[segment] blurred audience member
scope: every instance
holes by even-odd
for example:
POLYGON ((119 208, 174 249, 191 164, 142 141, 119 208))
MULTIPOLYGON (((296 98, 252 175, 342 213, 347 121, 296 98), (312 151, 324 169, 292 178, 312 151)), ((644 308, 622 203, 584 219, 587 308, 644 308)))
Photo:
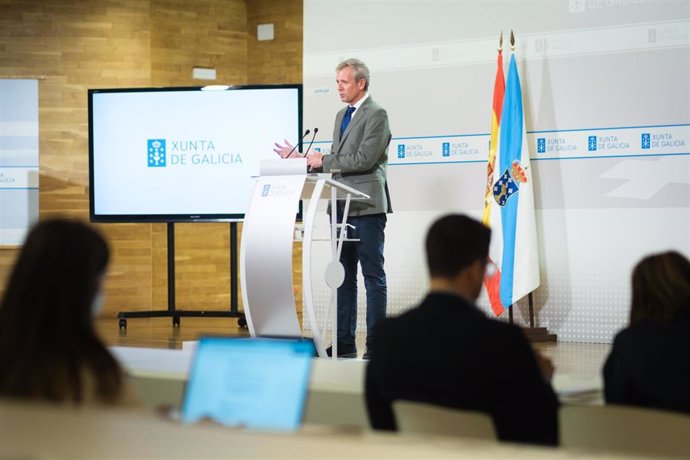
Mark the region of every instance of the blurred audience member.
POLYGON ((395 318, 384 319, 378 326, 373 345, 374 351, 366 372, 366 400, 370 422, 374 429, 389 430, 397 429, 391 404, 397 400, 408 400, 461 409, 484 412, 492 417, 499 440, 553 445, 558 443, 557 413, 558 401, 549 382, 553 369, 549 360, 537 356, 519 327, 487 318, 474 304, 481 291, 487 263, 491 230, 479 222, 462 215, 448 215, 436 221, 428 232, 426 240, 427 263, 431 277, 430 291, 419 306, 395 318))
POLYGON ((127 384, 122 369, 96 333, 94 325, 94 316, 98 314, 101 304, 104 279, 109 258, 109 250, 104 238, 86 224, 66 219, 50 219, 37 224, 29 233, 11 274, 0 307, 0 397, 31 399, 75 404, 139 405, 138 398, 127 384))
POLYGON ((604 366, 605 398, 608 403, 642 406, 690 413, 690 260, 674 251, 648 256, 638 263, 632 274, 632 300, 629 326, 617 334, 610 354, 604 366))

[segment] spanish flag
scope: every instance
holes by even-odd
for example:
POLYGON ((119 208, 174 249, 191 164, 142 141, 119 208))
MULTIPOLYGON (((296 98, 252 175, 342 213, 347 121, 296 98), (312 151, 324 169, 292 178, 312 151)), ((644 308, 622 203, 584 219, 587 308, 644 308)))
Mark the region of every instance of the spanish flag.
MULTIPOLYGON (((482 219, 483 224, 491 227, 491 213, 492 205, 495 206, 493 194, 493 184, 496 156, 502 109, 505 91, 505 83, 503 69, 503 60, 501 47, 498 49, 497 68, 495 77, 492 110, 491 130, 487 168, 487 178, 482 219)), ((500 271, 493 261, 489 260, 489 267, 484 282, 491 306, 496 316, 499 316, 504 311, 504 307, 500 299, 500 271)))

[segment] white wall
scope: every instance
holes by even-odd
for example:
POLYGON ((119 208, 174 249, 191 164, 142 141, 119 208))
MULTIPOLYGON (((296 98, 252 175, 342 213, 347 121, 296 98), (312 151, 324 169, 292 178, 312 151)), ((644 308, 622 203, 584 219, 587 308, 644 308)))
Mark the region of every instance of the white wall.
MULTIPOLYGON (((389 151, 388 177, 395 211, 387 228, 386 259, 389 287, 389 314, 396 314, 413 305, 423 295, 427 285, 422 250, 424 231, 436 216, 451 211, 480 215, 485 182, 492 95, 499 33, 503 29, 506 63, 510 53, 506 35, 514 28, 534 173, 542 278, 542 286, 534 293, 540 323, 567 341, 607 342, 627 322, 630 268, 645 254, 670 248, 690 253, 690 2, 666 0, 474 1, 410 0, 346 1, 304 0, 304 128, 320 127, 319 148, 328 151, 335 112, 341 107, 334 85, 334 66, 345 57, 359 57, 372 68, 371 96, 388 109, 393 137, 389 151), (452 156, 443 157, 442 143, 451 143, 452 156)), ((325 287, 319 297, 326 304, 328 297, 325 287)), ((517 319, 527 318, 521 304, 517 319)), ((362 307, 358 327, 364 331, 362 307)))
POLYGON ((38 194, 39 171, 38 106, 38 80, 5 79, 0 81, 0 245, 16 246, 22 243, 30 226, 38 220, 39 199, 38 194))

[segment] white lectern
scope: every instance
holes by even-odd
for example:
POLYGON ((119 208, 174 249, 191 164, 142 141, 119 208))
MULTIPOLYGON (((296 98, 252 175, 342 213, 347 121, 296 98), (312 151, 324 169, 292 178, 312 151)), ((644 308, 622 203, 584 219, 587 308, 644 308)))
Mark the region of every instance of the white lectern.
POLYGON ((243 224, 240 257, 241 282, 244 311, 251 336, 302 337, 302 332, 298 320, 293 289, 292 260, 296 218, 300 198, 310 198, 309 207, 303 215, 304 230, 303 243, 303 277, 304 311, 307 316, 319 356, 325 357, 325 337, 326 325, 319 327, 313 301, 311 259, 315 220, 319 199, 330 199, 331 209, 336 209, 337 200, 344 200, 344 217, 342 223, 337 224, 335 211, 331 213, 330 241, 332 258, 324 274, 325 280, 331 291, 331 303, 326 319, 330 318, 333 338, 333 357, 337 356, 337 290, 344 280, 344 270, 339 261, 342 244, 346 240, 347 213, 351 199, 365 199, 369 196, 332 179, 330 174, 307 174, 306 158, 285 160, 262 160, 261 171, 243 224))

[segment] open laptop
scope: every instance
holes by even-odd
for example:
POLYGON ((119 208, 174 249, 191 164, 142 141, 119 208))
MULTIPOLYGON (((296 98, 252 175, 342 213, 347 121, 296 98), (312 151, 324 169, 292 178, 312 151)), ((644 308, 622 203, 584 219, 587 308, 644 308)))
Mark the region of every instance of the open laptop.
POLYGON ((216 337, 209 336, 200 338, 190 370, 182 406, 182 419, 186 422, 193 422, 206 417, 225 425, 243 427, 251 429, 291 431, 300 427, 303 416, 315 348, 312 339, 283 339, 216 337))

